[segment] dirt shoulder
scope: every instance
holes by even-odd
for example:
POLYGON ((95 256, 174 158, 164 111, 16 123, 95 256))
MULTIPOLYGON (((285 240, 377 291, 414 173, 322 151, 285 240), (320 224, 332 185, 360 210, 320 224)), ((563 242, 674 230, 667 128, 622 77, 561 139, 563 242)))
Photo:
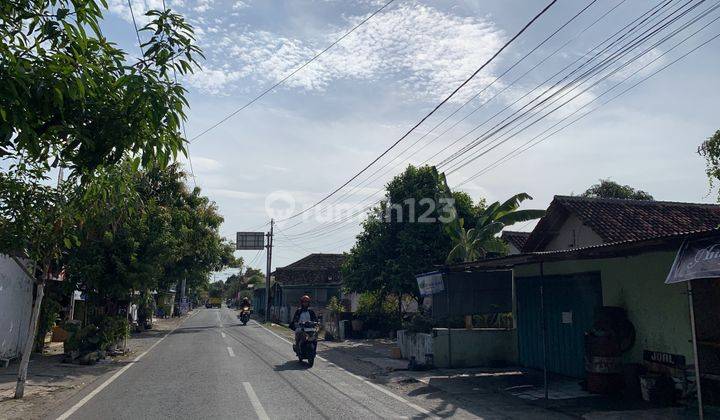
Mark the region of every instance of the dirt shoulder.
POLYGON ((38 419, 105 375, 122 367, 188 318, 190 314, 183 317, 156 320, 152 329, 132 336, 128 341, 129 354, 103 360, 94 365, 81 365, 62 363, 61 347, 53 346, 48 354, 32 354, 29 366, 24 398, 20 400, 13 399, 19 361, 15 360, 8 367, 0 368, 0 419, 38 419))

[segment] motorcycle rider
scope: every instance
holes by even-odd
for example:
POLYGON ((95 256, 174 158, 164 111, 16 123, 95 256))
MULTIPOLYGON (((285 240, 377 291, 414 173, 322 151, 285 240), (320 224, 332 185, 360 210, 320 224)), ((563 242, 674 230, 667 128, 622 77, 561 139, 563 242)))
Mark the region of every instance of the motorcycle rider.
POLYGON ((243 297, 240 307, 241 309, 246 307, 251 308, 252 306, 247 296, 243 297))
POLYGON ((295 344, 294 348, 296 349, 302 335, 302 331, 301 324, 308 321, 317 322, 317 317, 314 311, 309 307, 311 298, 307 295, 305 295, 300 298, 300 307, 296 311, 293 317, 290 327, 295 330, 295 344))

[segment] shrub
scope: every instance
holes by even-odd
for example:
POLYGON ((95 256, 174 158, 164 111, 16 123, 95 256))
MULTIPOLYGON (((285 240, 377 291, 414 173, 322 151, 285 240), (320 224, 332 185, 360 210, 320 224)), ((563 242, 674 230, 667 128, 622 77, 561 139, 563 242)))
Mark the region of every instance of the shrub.
POLYGON ((130 332, 130 328, 129 324, 124 316, 110 316, 102 319, 100 323, 99 332, 100 339, 99 346, 101 350, 106 349, 128 336, 130 332))
POLYGON ((64 349, 66 353, 77 350, 83 353, 98 350, 101 339, 98 328, 95 325, 91 324, 81 328, 71 327, 68 331, 70 334, 68 338, 64 343, 64 349))
POLYGON ((430 333, 435 326, 435 323, 428 311, 421 307, 420 307, 418 312, 414 314, 408 322, 405 322, 403 327, 409 332, 418 333, 430 333))
POLYGON ((397 304, 377 293, 364 293, 360 295, 358 302, 358 308, 355 315, 364 322, 366 330, 390 331, 399 329, 401 326, 401 320, 397 310, 397 304))
POLYGON ((52 299, 47 298, 42 301, 40 313, 38 320, 37 334, 35 343, 37 351, 42 351, 46 334, 54 327, 59 315, 62 306, 59 303, 52 299))

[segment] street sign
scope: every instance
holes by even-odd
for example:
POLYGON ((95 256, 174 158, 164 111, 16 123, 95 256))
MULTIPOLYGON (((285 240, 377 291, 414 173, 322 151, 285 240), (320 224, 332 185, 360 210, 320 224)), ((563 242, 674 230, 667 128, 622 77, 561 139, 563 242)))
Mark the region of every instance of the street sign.
POLYGON ((434 273, 427 273, 416 277, 418 284, 419 289, 422 296, 427 296, 435 294, 444 291, 443 277, 442 273, 436 272, 434 273))
POLYGON ((709 278, 715 278, 720 276, 720 237, 714 235, 709 237, 689 239, 684 241, 677 254, 673 264, 665 282, 667 284, 683 282, 696 279, 709 278))
POLYGON ((264 238, 265 234, 262 232, 237 232, 236 245, 236 250, 260 250, 264 249, 264 238))

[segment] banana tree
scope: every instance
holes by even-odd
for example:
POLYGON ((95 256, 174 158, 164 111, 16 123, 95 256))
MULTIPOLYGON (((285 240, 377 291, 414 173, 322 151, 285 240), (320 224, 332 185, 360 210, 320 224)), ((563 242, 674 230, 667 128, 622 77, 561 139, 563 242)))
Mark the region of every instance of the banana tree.
POLYGON ((521 202, 532 197, 526 193, 519 193, 502 203, 495 202, 483 210, 475 227, 466 230, 463 219, 456 218, 446 226, 446 231, 452 240, 454 245, 447 258, 448 263, 456 261, 471 262, 484 257, 487 252, 501 252, 505 250, 495 236, 505 228, 519 222, 523 222, 539 218, 544 216, 545 210, 518 210, 521 202))

